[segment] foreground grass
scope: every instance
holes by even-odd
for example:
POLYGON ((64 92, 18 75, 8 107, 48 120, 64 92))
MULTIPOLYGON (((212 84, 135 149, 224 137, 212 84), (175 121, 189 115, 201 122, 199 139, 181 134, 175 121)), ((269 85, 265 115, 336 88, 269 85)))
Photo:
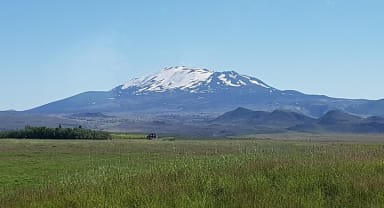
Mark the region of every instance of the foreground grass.
POLYGON ((4 140, 0 140, 0 207, 384 207, 384 146, 380 144, 313 142, 236 140, 216 141, 155 141, 133 140, 82 141, 4 140))

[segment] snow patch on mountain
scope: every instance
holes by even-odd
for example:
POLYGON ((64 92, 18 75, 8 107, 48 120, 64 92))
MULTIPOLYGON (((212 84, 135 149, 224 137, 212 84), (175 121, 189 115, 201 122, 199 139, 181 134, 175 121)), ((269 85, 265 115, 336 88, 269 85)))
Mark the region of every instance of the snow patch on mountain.
POLYGON ((155 92, 163 92, 167 90, 174 89, 179 89, 183 90, 188 89, 192 89, 198 86, 202 82, 208 81, 214 72, 206 69, 195 68, 179 67, 169 67, 156 74, 152 75, 142 78, 137 78, 130 81, 123 85, 122 88, 123 90, 133 86, 140 88, 138 92, 152 91, 155 92))
MULTIPOLYGON (((234 87, 239 87, 243 85, 245 85, 245 84, 243 81, 242 83, 239 81, 236 82, 238 83, 232 83, 232 80, 231 79, 227 79, 226 74, 221 74, 218 78, 226 85, 234 87), (242 84, 243 82, 244 84, 242 84)), ((236 78, 231 74, 228 75, 228 76, 233 79, 236 78)))
POLYGON ((242 75, 250 81, 248 82, 251 82, 253 84, 258 85, 265 88, 272 88, 261 81, 255 78, 244 75, 242 75))

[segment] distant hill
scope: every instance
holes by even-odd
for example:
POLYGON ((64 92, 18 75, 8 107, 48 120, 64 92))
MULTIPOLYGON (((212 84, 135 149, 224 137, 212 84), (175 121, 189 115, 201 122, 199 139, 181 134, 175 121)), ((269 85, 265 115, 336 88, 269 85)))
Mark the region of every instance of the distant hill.
POLYGON ((248 109, 242 108, 238 108, 234 110, 226 113, 213 120, 212 123, 223 124, 243 125, 250 126, 265 126, 282 128, 285 127, 290 127, 294 125, 312 123, 316 121, 316 120, 310 117, 295 112, 284 110, 276 110, 272 112, 258 111, 253 111, 248 109))
POLYGON ((360 117, 352 115, 340 110, 333 110, 326 113, 326 114, 318 119, 318 124, 327 125, 348 124, 355 123, 361 123, 364 119, 360 117))
POLYGON ((266 117, 269 113, 264 111, 254 111, 244 108, 240 107, 232 111, 225 113, 214 120, 212 121, 215 123, 235 124, 242 124, 252 122, 257 122, 262 119, 266 117))
POLYGON ((238 108, 234 110, 223 114, 210 122, 212 124, 216 124, 232 126, 237 126, 243 128, 250 127, 248 128, 265 127, 278 131, 282 131, 313 132, 321 133, 322 132, 347 133, 384 133, 384 118, 379 116, 365 118, 354 115, 338 110, 333 110, 328 112, 318 119, 306 116, 302 114, 295 112, 283 110, 276 110, 271 112, 255 111, 243 108, 238 108))

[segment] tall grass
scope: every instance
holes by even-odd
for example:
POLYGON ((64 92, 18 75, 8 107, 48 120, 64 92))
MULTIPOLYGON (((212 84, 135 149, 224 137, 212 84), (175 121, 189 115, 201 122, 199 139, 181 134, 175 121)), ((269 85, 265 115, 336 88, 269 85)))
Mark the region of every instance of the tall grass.
POLYGON ((44 170, 44 165, 55 164, 59 172, 46 173, 49 180, 41 181, 37 176, 36 183, 27 183, 23 185, 15 185, 12 181, 5 182, 0 197, 0 207, 382 207, 384 203, 384 147, 379 144, 340 143, 283 142, 255 141, 250 140, 238 141, 178 141, 174 142, 156 141, 117 141, 67 142, 29 142, 27 150, 21 150, 24 145, 11 140, 2 142, 0 165, 4 165, 6 160, 14 160, 14 164, 20 165, 20 169, 28 169, 28 165, 23 167, 20 157, 28 155, 33 158, 40 170, 35 170, 32 174, 38 174, 44 170), (54 161, 63 162, 68 164, 57 165, 54 161), (57 146, 56 150, 52 150, 51 145, 57 146), (46 159, 45 163, 40 159, 46 159))

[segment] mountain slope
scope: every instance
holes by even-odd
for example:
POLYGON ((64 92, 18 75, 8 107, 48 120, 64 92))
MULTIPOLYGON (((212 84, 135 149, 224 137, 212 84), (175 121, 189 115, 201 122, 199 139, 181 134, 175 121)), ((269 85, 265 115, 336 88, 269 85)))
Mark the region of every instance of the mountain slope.
POLYGON ((326 96, 304 94, 293 90, 280 90, 270 86, 259 79, 231 71, 217 72, 201 68, 175 67, 168 67, 155 74, 131 80, 124 84, 120 85, 109 91, 103 92, 88 92, 51 103, 29 110, 31 112, 50 114, 69 114, 73 113, 102 112, 123 113, 130 112, 153 113, 164 112, 187 113, 199 113, 203 112, 216 114, 226 112, 239 106, 264 111, 272 111, 276 109, 282 109, 301 113, 318 118, 330 110, 339 109, 353 114, 370 115, 384 115, 384 102, 364 100, 358 100, 331 98, 326 96))

